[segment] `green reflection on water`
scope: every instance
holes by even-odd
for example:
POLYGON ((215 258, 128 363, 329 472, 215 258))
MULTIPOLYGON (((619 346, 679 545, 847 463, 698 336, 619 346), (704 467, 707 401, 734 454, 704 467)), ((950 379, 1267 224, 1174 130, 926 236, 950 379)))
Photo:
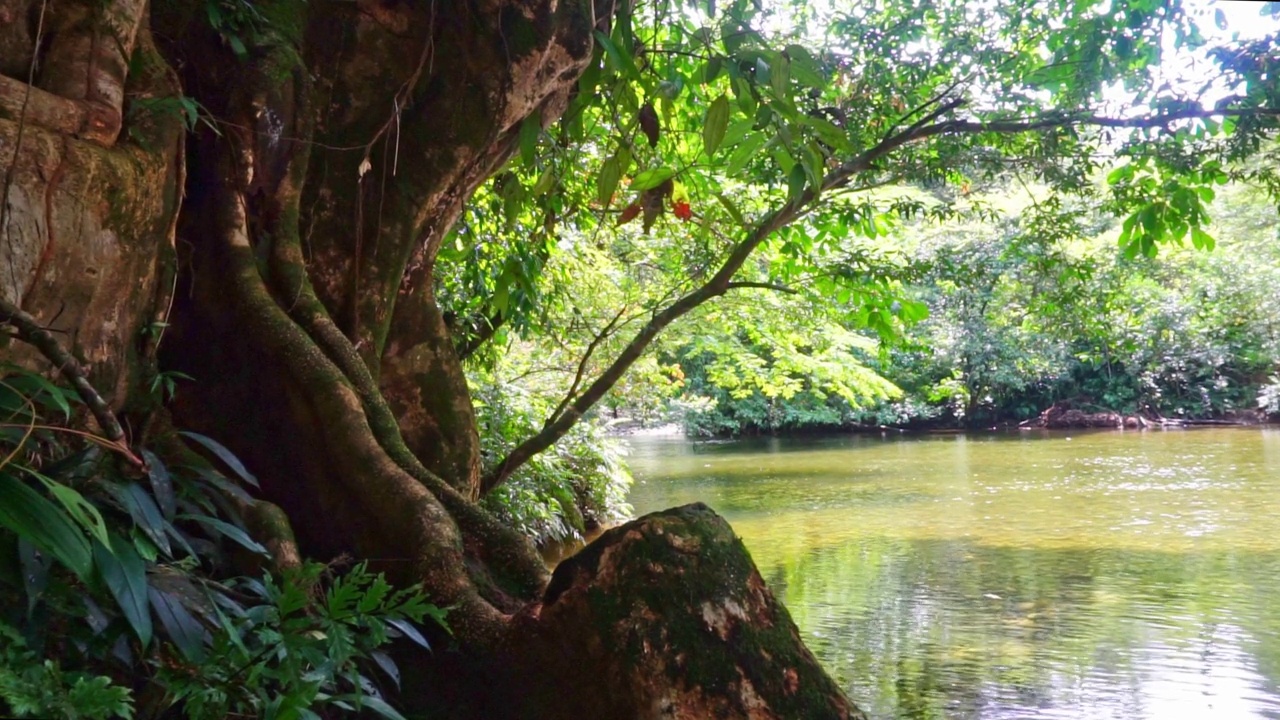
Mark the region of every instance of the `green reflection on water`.
POLYGON ((1212 430, 1174 432, 992 435, 786 440, 694 445, 677 439, 633 439, 631 463, 638 481, 630 497, 638 513, 703 500, 728 518, 826 666, 870 713, 879 718, 1280 718, 1280 430, 1212 430))

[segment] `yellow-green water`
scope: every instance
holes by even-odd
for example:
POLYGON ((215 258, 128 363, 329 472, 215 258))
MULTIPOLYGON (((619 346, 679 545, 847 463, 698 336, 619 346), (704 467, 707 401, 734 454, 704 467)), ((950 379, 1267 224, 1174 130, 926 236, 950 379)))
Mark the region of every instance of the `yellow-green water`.
POLYGON ((783 599, 812 649, 857 702, 876 719, 942 719, 1087 718, 1091 720, 1280 719, 1280 428, 1142 432, 1044 433, 780 440, 695 444, 672 438, 632 438, 630 463, 638 481, 630 498, 638 514, 695 501, 704 501, 731 521, 774 591, 783 599))

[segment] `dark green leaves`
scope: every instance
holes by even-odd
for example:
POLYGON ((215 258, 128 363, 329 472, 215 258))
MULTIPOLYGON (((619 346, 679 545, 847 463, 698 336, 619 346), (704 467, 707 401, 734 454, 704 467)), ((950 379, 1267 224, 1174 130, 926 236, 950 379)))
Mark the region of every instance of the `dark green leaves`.
POLYGON ((90 546, 83 530, 71 521, 68 515, 11 474, 0 470, 0 524, 25 538, 55 558, 83 580, 88 580, 93 566, 90 546))
POLYGON ((154 495, 165 518, 171 521, 176 511, 176 499, 171 477, 163 462, 153 453, 149 450, 144 449, 140 452, 147 465, 147 474, 154 495))
POLYGON ((111 545, 109 550, 98 542, 94 546, 94 556, 103 580, 144 648, 149 644, 153 632, 147 594, 146 565, 128 541, 113 533, 110 538, 111 545))
POLYGON ((239 478, 255 488, 260 487, 257 478, 249 472, 235 455, 223 445, 205 435, 188 431, 183 431, 178 434, 195 441, 206 448, 231 469, 239 478))
POLYGON ((265 547, 250 538, 244 530, 225 521, 212 517, 200 515, 180 515, 178 519, 184 519, 196 522, 244 547, 252 552, 266 556, 268 552, 265 547))
POLYGON ((610 60, 620 72, 634 80, 640 80, 640 73, 631 55, 615 44, 610 37, 597 30, 594 34, 595 39, 605 50, 610 60))
POLYGON ((112 484, 106 486, 108 491, 116 501, 131 517, 137 526, 157 547, 167 555, 172 556, 172 550, 169 540, 169 531, 171 527, 151 496, 138 483, 112 484))
POLYGON ((205 631, 201 624, 186 607, 178 596, 154 587, 148 587, 148 595, 151 606, 170 640, 177 646, 187 660, 198 663, 204 659, 205 655, 204 643, 205 631))

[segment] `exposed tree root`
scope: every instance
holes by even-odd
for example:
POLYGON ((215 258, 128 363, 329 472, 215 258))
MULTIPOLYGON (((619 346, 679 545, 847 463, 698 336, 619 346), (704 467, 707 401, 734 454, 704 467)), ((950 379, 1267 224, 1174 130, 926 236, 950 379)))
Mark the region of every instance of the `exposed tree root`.
MULTIPOLYGON (((362 542, 361 555, 401 562, 393 574, 402 581, 422 580, 432 602, 457 609, 453 631, 461 641, 487 647, 505 626, 505 616, 482 598, 466 572, 461 535, 447 510, 423 485, 398 466, 375 439, 358 394, 346 377, 295 322, 286 315, 267 291, 253 258, 243 195, 227 183, 213 190, 211 209, 222 245, 212 255, 232 314, 258 349, 279 365, 289 385, 283 389, 294 413, 305 417, 304 426, 317 429, 329 480, 341 484, 345 501, 357 503, 359 516, 377 521, 375 526, 365 525, 352 541, 362 542), (395 557, 408 551, 409 557, 395 557)), ((325 493, 311 481, 297 491, 312 493, 325 493)), ((351 528, 335 528, 340 532, 354 535, 351 528)))

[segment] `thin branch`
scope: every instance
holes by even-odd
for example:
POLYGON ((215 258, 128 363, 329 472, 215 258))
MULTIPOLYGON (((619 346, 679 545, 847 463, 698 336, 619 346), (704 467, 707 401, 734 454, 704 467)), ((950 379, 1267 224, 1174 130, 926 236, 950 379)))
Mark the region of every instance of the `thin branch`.
POLYGON ((1018 133, 1074 125, 1087 125, 1103 127, 1140 129, 1162 127, 1174 121, 1190 119, 1205 119, 1215 117, 1236 117, 1256 115, 1280 116, 1280 108, 1258 108, 1215 109, 1211 110, 1197 109, 1188 109, 1139 118, 1116 118, 1087 114, 1071 114, 1055 117, 1017 121, 976 122, 972 121, 950 121, 926 128, 931 136, 940 132, 971 133, 981 132, 1018 133))
POLYGON ((600 343, 610 336, 620 320, 627 311, 628 306, 624 304, 616 314, 592 340, 587 347, 577 366, 574 378, 565 396, 553 411, 544 425, 544 427, 552 425, 558 419, 568 405, 574 398, 579 387, 588 362, 600 343))
POLYGON ((144 462, 128 449, 125 433, 110 407, 88 380, 84 369, 58 342, 51 333, 39 324, 35 318, 5 299, 0 298, 0 324, 8 324, 16 328, 16 338, 33 346, 54 365, 75 390, 93 415, 108 440, 116 444, 131 463, 140 467, 144 466, 144 462))
MULTIPOLYGON (((957 87, 963 82, 967 82, 971 78, 967 77, 955 81, 938 93, 905 114, 894 123, 890 130, 892 132, 905 121, 910 118, 921 112, 928 107, 942 101, 957 87)), ((918 120, 912 127, 921 123, 918 120)))
POLYGON ((793 295, 800 293, 794 288, 785 285, 763 282, 739 281, 727 283, 726 290, 751 288, 766 289, 793 295))

